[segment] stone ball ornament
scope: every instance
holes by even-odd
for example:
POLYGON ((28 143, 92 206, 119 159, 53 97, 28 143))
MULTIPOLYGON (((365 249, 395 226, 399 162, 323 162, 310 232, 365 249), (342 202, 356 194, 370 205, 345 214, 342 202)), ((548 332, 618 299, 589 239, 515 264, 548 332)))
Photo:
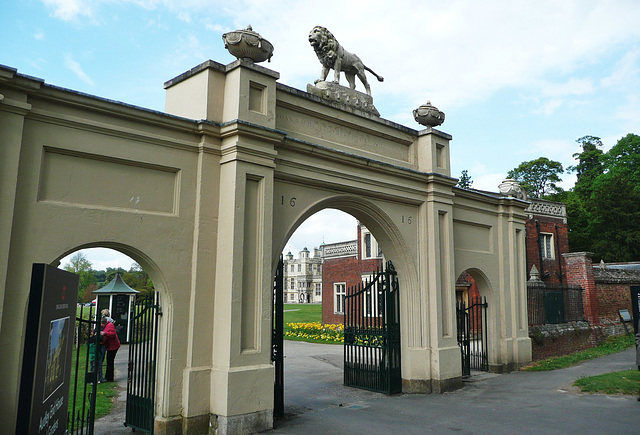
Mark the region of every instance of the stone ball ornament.
POLYGON ((428 102, 413 110, 413 114, 415 121, 424 126, 431 127, 435 127, 442 124, 445 119, 445 114, 432 105, 430 101, 426 101, 428 102))
POLYGON ((238 59, 249 59, 255 63, 262 62, 266 60, 270 62, 274 49, 273 45, 256 32, 254 32, 250 24, 246 29, 232 31, 222 35, 225 47, 230 53, 238 59))

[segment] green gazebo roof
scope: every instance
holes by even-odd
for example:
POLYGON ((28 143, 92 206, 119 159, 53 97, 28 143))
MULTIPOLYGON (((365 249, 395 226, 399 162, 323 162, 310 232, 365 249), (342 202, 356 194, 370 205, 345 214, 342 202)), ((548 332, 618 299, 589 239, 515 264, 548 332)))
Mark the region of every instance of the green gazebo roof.
POLYGON ((137 294, 140 292, 133 289, 126 284, 118 273, 113 280, 103 287, 97 290, 91 293, 98 294, 137 294))

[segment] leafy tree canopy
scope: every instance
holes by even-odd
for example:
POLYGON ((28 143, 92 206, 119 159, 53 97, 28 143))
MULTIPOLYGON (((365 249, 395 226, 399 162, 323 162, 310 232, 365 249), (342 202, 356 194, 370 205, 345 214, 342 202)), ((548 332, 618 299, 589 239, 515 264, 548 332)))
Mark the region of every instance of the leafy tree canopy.
POLYGON ((87 302, 96 299, 92 292, 104 286, 113 280, 118 272, 126 284, 132 288, 139 291, 138 299, 146 299, 150 297, 155 290, 152 282, 148 275, 139 264, 134 263, 128 272, 121 268, 115 268, 109 267, 105 270, 93 270, 92 264, 82 252, 77 252, 69 261, 69 263, 63 265, 63 269, 79 275, 79 288, 78 301, 87 302))
POLYGON ((569 233, 569 244, 572 251, 593 251, 595 261, 602 259, 607 262, 640 260, 640 135, 628 134, 606 153, 601 150, 603 144, 597 136, 585 136, 577 140, 583 151, 573 155, 579 163, 569 168, 577 173, 577 181, 573 189, 562 196, 554 199, 564 202, 567 206, 569 233))
POLYGON ((92 272, 92 264, 82 252, 78 252, 72 256, 68 263, 63 266, 64 270, 77 274, 79 277, 78 301, 84 301, 91 300, 91 291, 95 289, 96 278, 92 272))
POLYGON ((563 190, 556 184, 562 181, 559 175, 563 173, 564 169, 561 163, 541 156, 540 158, 522 163, 516 168, 508 172, 507 177, 518 181, 531 197, 542 198, 548 195, 560 192, 563 190))

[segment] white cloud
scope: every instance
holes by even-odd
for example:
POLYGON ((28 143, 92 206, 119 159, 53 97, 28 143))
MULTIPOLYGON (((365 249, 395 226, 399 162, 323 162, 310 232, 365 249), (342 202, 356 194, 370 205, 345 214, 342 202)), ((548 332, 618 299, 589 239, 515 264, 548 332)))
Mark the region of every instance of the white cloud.
POLYGON ((65 59, 64 63, 66 68, 70 70, 81 80, 87 84, 94 86, 94 82, 84 71, 79 63, 72 58, 70 54, 65 55, 65 59))
POLYGON ((333 209, 325 209, 315 214, 310 217, 298 227, 285 246, 285 253, 290 251, 295 255, 306 246, 310 251, 322 243, 332 243, 353 240, 356 238, 356 230, 357 220, 349 214, 333 209))
POLYGON ((205 26, 206 29, 209 30, 219 33, 225 33, 234 30, 230 28, 226 27, 225 27, 220 24, 207 23, 205 26))
POLYGON ((135 261, 126 255, 116 250, 105 248, 90 248, 74 252, 60 260, 60 268, 62 268, 66 265, 70 264, 71 259, 76 253, 81 252, 91 262, 93 270, 105 270, 109 267, 114 268, 120 267, 127 271, 129 270, 135 261))
POLYGON ((498 186, 506 177, 506 173, 492 173, 475 176, 470 172, 470 175, 472 175, 472 182, 473 180, 472 188, 492 192, 498 192, 498 186))
POLYGON ((38 40, 42 40, 46 37, 45 36, 44 32, 40 31, 38 31, 33 35, 34 39, 38 40))
POLYGON ((28 64, 34 68, 39 70, 43 70, 44 66, 48 63, 45 59, 41 58, 31 59, 33 58, 27 58, 26 60, 28 64))
POLYGON ((53 16, 64 21, 71 21, 81 16, 92 17, 92 12, 91 7, 92 3, 86 0, 42 0, 45 5, 46 6, 53 9, 53 16))
POLYGON ((184 12, 180 12, 179 14, 178 12, 178 19, 187 23, 191 23, 191 17, 189 13, 184 12))
POLYGON ((640 49, 634 48, 629 51, 613 66, 611 74, 600 81, 603 87, 628 87, 630 83, 638 81, 640 70, 640 49))

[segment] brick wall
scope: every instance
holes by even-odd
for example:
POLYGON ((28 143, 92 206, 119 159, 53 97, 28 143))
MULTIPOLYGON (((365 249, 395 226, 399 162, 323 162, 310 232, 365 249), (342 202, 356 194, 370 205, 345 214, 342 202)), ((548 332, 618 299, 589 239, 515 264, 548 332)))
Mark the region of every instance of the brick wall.
POLYGON ((568 228, 566 223, 563 223, 563 219, 537 215, 526 220, 526 238, 527 274, 534 264, 539 271, 541 280, 548 286, 560 286, 566 284, 564 266, 562 259, 562 254, 569 252, 568 235, 568 228), (542 265, 540 259, 540 247, 538 237, 540 233, 544 233, 553 234, 554 247, 554 259, 542 259, 542 265))
POLYGON ((632 312, 631 299, 629 284, 618 284, 596 283, 599 312, 599 319, 600 323, 605 323, 614 322, 619 323, 619 310, 626 309, 632 312))
POLYGON ((357 253, 355 256, 336 258, 325 258, 322 267, 323 274, 322 293, 322 324, 340 324, 344 323, 344 314, 335 313, 334 298, 334 283, 346 283, 346 289, 348 294, 349 288, 362 283, 362 275, 370 273, 382 268, 382 259, 378 258, 365 259, 361 259, 362 234, 360 225, 357 226, 357 253))
POLYGON ((348 288, 362 283, 362 275, 369 273, 374 271, 382 266, 382 261, 380 258, 360 260, 356 257, 343 257, 345 258, 325 259, 323 266, 323 281, 322 320, 323 324, 343 323, 344 319, 344 315, 334 313, 334 283, 345 283, 348 290, 348 288))
POLYGON ((564 254, 565 266, 567 281, 567 285, 574 285, 582 287, 583 291, 583 305, 585 318, 590 324, 595 326, 599 324, 599 315, 597 291, 593 274, 592 254, 587 252, 574 253, 564 254))
POLYGON ((572 322, 555 325, 546 325, 532 326, 529 330, 532 346, 532 357, 534 361, 555 356, 565 355, 590 348, 598 341, 594 336, 596 332, 587 322, 572 322))

